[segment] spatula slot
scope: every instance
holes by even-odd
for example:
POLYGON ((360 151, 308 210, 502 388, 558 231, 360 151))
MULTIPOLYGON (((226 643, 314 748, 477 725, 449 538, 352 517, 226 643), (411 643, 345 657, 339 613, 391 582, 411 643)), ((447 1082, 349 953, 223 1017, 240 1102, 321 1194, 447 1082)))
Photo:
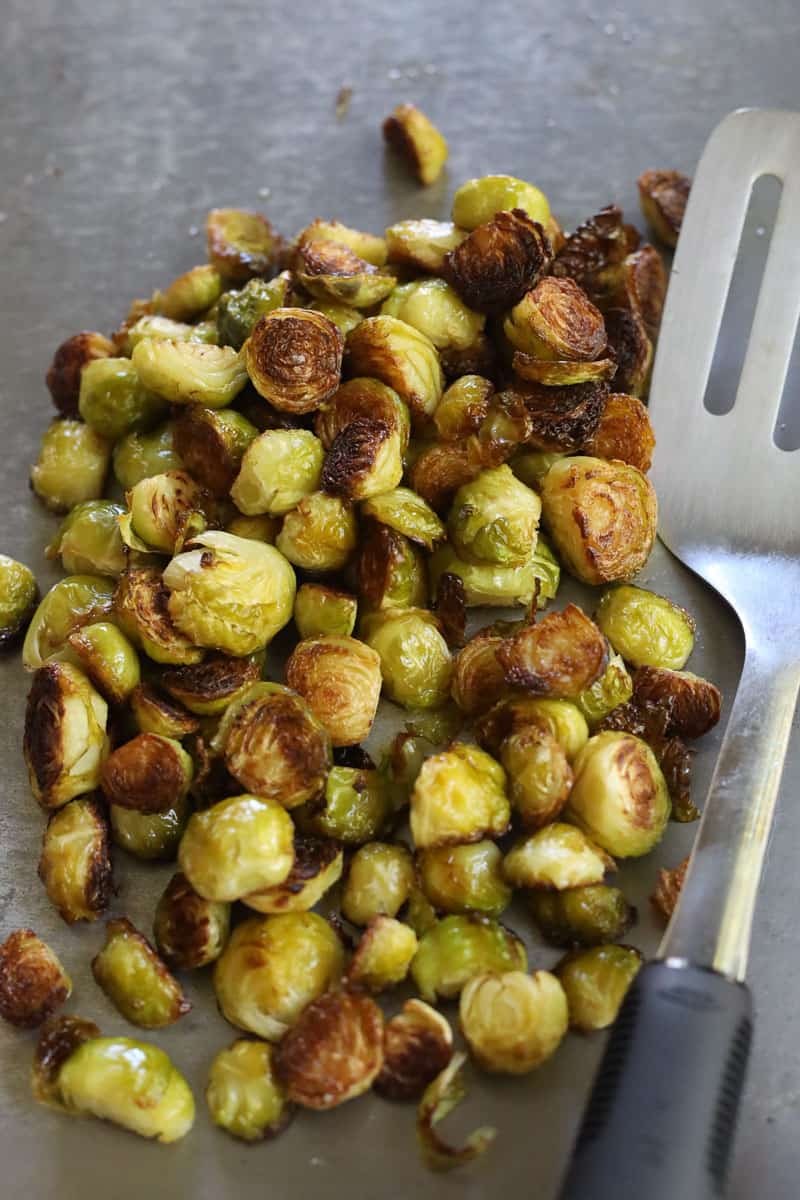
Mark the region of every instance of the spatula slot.
POLYGON ((800 449, 800 324, 796 330, 793 348, 773 436, 775 444, 780 450, 793 451, 800 449))

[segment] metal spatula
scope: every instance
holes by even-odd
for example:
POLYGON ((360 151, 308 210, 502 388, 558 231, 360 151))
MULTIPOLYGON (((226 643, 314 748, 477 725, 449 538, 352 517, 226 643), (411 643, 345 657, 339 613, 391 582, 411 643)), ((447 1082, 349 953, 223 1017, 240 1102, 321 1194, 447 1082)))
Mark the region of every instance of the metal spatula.
POLYGON ((800 684, 800 454, 779 449, 772 438, 800 315, 800 114, 745 109, 727 116, 711 135, 696 173, 674 262, 652 388, 651 411, 658 441, 654 475, 660 502, 660 534, 671 551, 726 598, 739 615, 745 634, 746 656, 680 901, 654 962, 643 969, 625 1001, 600 1068, 561 1196, 565 1200, 702 1200, 722 1196, 751 1037, 751 1005, 744 981, 754 907, 800 684), (766 174, 782 180, 782 193, 734 407, 725 417, 706 411, 703 401, 753 184, 766 174))

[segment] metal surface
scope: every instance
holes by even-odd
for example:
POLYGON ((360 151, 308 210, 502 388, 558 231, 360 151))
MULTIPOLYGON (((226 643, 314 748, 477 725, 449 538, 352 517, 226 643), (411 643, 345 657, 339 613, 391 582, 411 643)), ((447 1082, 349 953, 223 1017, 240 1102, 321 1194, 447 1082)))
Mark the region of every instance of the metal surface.
MULTIPOLYGON (((0 409, 3 417, 2 550, 28 560, 45 586, 57 577, 41 556, 55 523, 28 495, 26 470, 51 411, 42 378, 54 346, 78 328, 113 328, 132 296, 145 294, 204 256, 197 229, 213 204, 263 205, 287 233, 319 213, 375 229, 407 215, 445 216, 455 183, 485 171, 508 171, 539 182, 568 226, 612 199, 636 215, 635 177, 645 167, 672 166, 692 172, 708 132, 724 113, 742 104, 800 108, 796 55, 800 18, 795 0, 764 0, 756 15, 747 0, 675 0, 669 5, 578 0, 567 9, 550 2, 430 5, 422 0, 254 5, 243 0, 98 5, 87 0, 5 0, 0 28, 0 314, 0 409), (448 174, 428 191, 417 189, 382 149, 377 124, 394 103, 413 98, 440 123, 452 144, 448 174), (350 109, 337 121, 335 98, 345 82, 354 86, 350 109)), ((214 1011, 208 979, 190 978, 194 1012, 155 1038, 187 1072, 198 1100, 198 1126, 187 1141, 165 1149, 93 1122, 72 1121, 33 1106, 27 1081, 33 1036, 0 1029, 0 1154, 3 1195, 81 1200, 90 1192, 125 1200, 141 1195, 336 1200, 356 1192, 367 1200, 535 1194, 543 1200, 554 1195, 602 1043, 572 1036, 542 1070, 523 1080, 475 1080, 467 1111, 452 1124, 495 1123, 501 1134, 483 1164, 445 1179, 428 1175, 417 1165, 412 1110, 365 1099, 327 1115, 304 1115, 276 1142, 251 1149, 210 1128, 201 1099, 208 1062, 234 1035, 214 1011)), ((756 920, 751 977, 761 1012, 731 1194, 735 1200, 796 1194, 796 1111, 800 1089, 794 884, 800 837, 800 807, 782 805, 756 920)), ((68 930, 49 908, 35 873, 43 820, 30 799, 19 756, 26 680, 15 660, 2 663, 0 934, 29 923, 59 950, 76 983, 70 1009, 94 1018, 109 1032, 127 1029, 96 988, 85 965, 102 943, 101 927, 68 930)), ((730 609, 659 548, 643 582, 676 597, 694 612, 701 632, 691 667, 712 677, 732 697, 741 663, 741 635, 730 609)), ((658 864, 673 865, 687 852, 693 829, 673 825, 658 855, 623 869, 624 888, 640 909, 634 940, 653 952, 660 932, 647 901, 658 864)), ((134 866, 120 856, 115 911, 147 927, 170 868, 134 866)), ((706 788, 720 738, 705 740, 695 760, 698 796, 706 788)), ((558 955, 534 946, 532 963, 548 967, 558 955)), ((796 765, 782 786, 789 800, 800 783, 796 765)), ((513 922, 529 932, 524 913, 513 922)))
POLYGON ((708 966, 739 980, 745 977, 756 898, 800 685, 800 633, 796 609, 800 586, 800 464, 797 453, 778 449, 773 436, 800 317, 800 113, 743 110, 727 117, 712 134, 697 170, 675 259, 652 386, 650 408, 657 439, 653 476, 660 499, 660 533, 673 553, 719 590, 737 611, 745 632, 745 663, 679 903, 659 953, 708 966), (754 183, 767 174, 781 181, 782 191, 733 408, 724 415, 708 412, 703 403, 754 183), (753 489, 741 487, 744 474, 753 481, 753 489))

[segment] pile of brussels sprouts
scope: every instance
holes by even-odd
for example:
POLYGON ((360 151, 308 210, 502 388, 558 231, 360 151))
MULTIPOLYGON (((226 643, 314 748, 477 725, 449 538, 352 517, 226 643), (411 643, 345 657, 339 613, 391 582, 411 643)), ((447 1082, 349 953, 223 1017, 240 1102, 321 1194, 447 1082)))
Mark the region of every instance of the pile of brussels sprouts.
MULTIPOLYGON (((161 1030, 190 1010, 191 972, 212 966, 220 1011, 242 1035, 211 1063, 207 1099, 213 1120, 236 1137, 254 1140, 282 1129, 297 1106, 326 1110, 373 1089, 392 1100, 419 1101, 418 1135, 428 1164, 447 1169, 482 1153, 494 1132, 482 1129, 456 1149, 435 1128, 463 1092, 461 1054, 440 1003, 455 1000, 466 1049, 485 1071, 527 1073, 551 1056, 568 1031, 608 1027, 640 965, 640 953, 621 942, 636 916, 621 889, 608 881, 619 860, 649 853, 671 818, 692 819, 687 743, 719 718, 717 688, 684 670, 694 642, 693 619, 673 602, 628 582, 646 563, 656 534, 656 497, 647 476, 654 440, 643 400, 666 286, 662 260, 611 205, 566 236, 536 186, 507 176, 484 176, 457 189, 451 221, 401 220, 381 237, 319 218, 286 243, 262 215, 227 208, 208 214, 208 259, 132 309, 111 337, 83 331, 59 346, 46 380, 60 416, 46 429, 30 481, 39 500, 63 518, 46 551, 67 573, 40 601, 31 571, 2 558, 2 639, 24 633, 23 666, 32 673, 23 747, 33 795, 47 815, 38 875, 64 922, 96 921, 108 910, 126 855, 178 864, 154 911, 152 943, 122 915, 110 920, 92 971, 99 986, 133 1026, 161 1030), (501 919, 516 892, 544 940, 567 953, 553 970, 530 970, 525 945, 501 919), (405 726, 389 745, 366 750, 381 698, 405 712, 405 726), (588 611, 556 604, 561 568, 598 590, 588 611), (409 980, 417 994, 387 1020, 376 1000, 409 980), (288 658, 268 651, 282 629, 295 635, 288 658)), ((0 949, 0 1014, 23 1028, 44 1023, 32 1074, 35 1097, 68 1113, 90 1113, 168 1143, 192 1126, 195 1101, 181 1074, 154 1044, 108 1036, 78 1016, 53 1017, 72 989, 58 958, 31 930, 16 930, 0 949)), ((648 216, 665 238, 677 230, 681 177, 658 171, 642 177, 648 216)), ((664 871, 656 897, 666 912, 675 904, 681 875, 664 871)))

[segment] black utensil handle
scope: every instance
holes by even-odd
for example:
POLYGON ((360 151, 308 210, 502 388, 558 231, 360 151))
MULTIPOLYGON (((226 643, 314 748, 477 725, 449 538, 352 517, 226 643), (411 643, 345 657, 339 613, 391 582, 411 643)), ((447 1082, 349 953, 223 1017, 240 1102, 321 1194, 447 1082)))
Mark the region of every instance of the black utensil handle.
POLYGON ((568 1172, 559 1195, 560 1200, 709 1200, 722 1197, 749 1052, 752 1029, 749 989, 709 969, 677 963, 655 962, 643 967, 624 1001, 595 1080, 568 1172))

